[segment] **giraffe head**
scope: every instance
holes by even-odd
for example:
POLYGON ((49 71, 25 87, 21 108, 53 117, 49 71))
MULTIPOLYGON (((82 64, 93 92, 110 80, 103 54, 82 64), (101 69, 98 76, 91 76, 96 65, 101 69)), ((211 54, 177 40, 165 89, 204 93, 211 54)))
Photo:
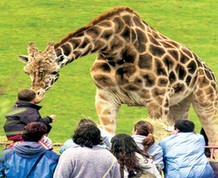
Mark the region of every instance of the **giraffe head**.
POLYGON ((33 42, 28 43, 28 56, 19 56, 19 59, 27 65, 24 68, 25 73, 26 73, 30 76, 32 84, 31 85, 31 89, 32 89, 37 93, 38 97, 42 99, 46 90, 48 90, 57 80, 59 76, 59 73, 60 67, 58 64, 57 59, 54 48, 54 44, 53 43, 49 43, 45 51, 42 52, 38 50, 33 42))

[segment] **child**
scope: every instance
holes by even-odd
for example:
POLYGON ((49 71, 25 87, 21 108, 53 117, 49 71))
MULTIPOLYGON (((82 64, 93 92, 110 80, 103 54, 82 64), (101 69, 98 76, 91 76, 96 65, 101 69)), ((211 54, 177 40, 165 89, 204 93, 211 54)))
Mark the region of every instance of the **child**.
POLYGON ((163 154, 162 149, 159 145, 155 143, 155 139, 153 135, 154 129, 153 125, 149 122, 144 120, 139 120, 134 126, 132 134, 133 134, 132 137, 138 146, 144 151, 151 155, 154 160, 154 162, 159 171, 161 172, 161 171, 164 167, 163 158, 163 154))
MULTIPOLYGON (((25 126, 30 123, 33 122, 41 122, 45 124, 47 126, 48 130, 48 134, 52 127, 49 123, 53 122, 55 118, 55 115, 48 116, 44 118, 42 118, 39 112, 39 111, 42 107, 43 106, 39 106, 35 103, 38 103, 38 97, 37 99, 36 94, 33 90, 29 89, 20 89, 18 93, 18 99, 15 105, 12 109, 6 116, 6 121, 4 125, 4 130, 6 134, 8 140, 15 141, 13 142, 21 141, 22 139, 22 132, 25 126)), ((48 139, 44 138, 42 139, 46 141, 47 143, 48 139)), ((48 142, 51 142, 50 138, 48 142)))

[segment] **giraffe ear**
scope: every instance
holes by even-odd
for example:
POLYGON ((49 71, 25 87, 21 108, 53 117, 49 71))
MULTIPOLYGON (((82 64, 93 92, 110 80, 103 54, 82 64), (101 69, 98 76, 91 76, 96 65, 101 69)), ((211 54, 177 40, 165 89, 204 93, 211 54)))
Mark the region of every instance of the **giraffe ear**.
POLYGON ((33 42, 29 42, 28 45, 28 52, 29 56, 34 57, 37 52, 38 54, 38 49, 36 48, 34 43, 33 42))
POLYGON ((51 53, 49 52, 54 52, 54 43, 53 42, 49 42, 47 47, 45 51, 51 53))
POLYGON ((28 63, 29 59, 28 60, 28 56, 24 55, 20 55, 19 57, 18 55, 19 60, 24 63, 26 63, 24 64, 28 63))

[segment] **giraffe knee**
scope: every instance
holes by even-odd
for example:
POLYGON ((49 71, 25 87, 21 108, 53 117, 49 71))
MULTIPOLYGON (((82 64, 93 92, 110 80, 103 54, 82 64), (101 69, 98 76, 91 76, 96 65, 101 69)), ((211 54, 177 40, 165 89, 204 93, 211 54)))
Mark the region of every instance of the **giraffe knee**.
POLYGON ((160 119, 161 118, 168 118, 169 114, 169 108, 164 108, 160 105, 154 103, 150 104, 147 108, 148 108, 148 112, 151 117, 160 119))
POLYGON ((116 121, 116 120, 112 118, 105 117, 101 117, 100 120, 100 124, 101 128, 102 128, 108 131, 109 133, 114 134, 115 134, 116 128, 116 124, 117 126, 116 121))

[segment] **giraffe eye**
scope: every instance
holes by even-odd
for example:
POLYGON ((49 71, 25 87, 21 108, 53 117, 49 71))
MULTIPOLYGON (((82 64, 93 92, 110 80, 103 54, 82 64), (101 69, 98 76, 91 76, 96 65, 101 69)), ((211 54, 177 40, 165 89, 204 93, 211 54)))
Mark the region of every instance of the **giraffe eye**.
POLYGON ((59 71, 55 71, 51 72, 52 75, 56 75, 58 72, 59 71))
POLYGON ((31 75, 29 73, 25 71, 26 74, 29 75, 31 75))
POLYGON ((38 76, 39 75, 41 77, 45 74, 43 72, 39 72, 38 76))

